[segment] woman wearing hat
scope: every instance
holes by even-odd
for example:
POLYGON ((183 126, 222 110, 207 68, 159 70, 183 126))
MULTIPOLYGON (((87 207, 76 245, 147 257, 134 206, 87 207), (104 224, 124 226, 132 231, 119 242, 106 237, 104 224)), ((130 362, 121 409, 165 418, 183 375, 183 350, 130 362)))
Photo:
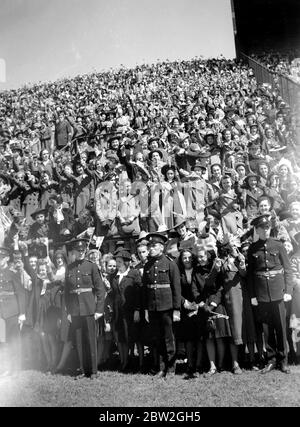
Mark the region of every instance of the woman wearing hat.
POLYGON ((32 213, 31 216, 34 222, 29 229, 28 235, 28 239, 31 241, 29 247, 30 250, 38 255, 38 258, 45 258, 48 253, 48 249, 49 228, 48 223, 46 220, 46 209, 39 209, 32 213))
POLYGON ((171 121, 170 126, 167 127, 167 135, 169 143, 173 146, 174 145, 178 144, 178 143, 182 138, 184 134, 184 132, 179 120, 177 117, 173 117, 173 118, 171 121))
POLYGON ((139 322, 139 314, 141 295, 141 277, 137 269, 130 269, 131 256, 130 253, 124 250, 119 250, 116 255, 117 273, 112 282, 113 316, 113 327, 114 335, 118 348, 121 366, 121 371, 125 371, 128 367, 130 346, 132 346, 138 341, 137 330, 135 322, 139 322))
POLYGON ((169 230, 175 226, 175 217, 177 216, 186 217, 186 204, 185 199, 182 193, 182 185, 178 180, 176 176, 176 170, 175 166, 171 165, 172 166, 166 165, 162 167, 162 173, 164 177, 164 181, 161 182, 162 197, 161 202, 162 220, 169 230))
POLYGON ((203 246, 197 247, 197 258, 198 264, 194 272, 194 279, 192 282, 192 291, 194 299, 198 306, 198 328, 197 354, 196 367, 199 372, 204 370, 203 361, 203 344, 206 348, 210 367, 206 375, 208 377, 217 373, 216 351, 218 355, 218 366, 221 371, 223 367, 225 352, 225 339, 231 336, 229 321, 224 318, 212 315, 211 310, 223 316, 226 312, 221 300, 221 289, 218 289, 216 282, 221 266, 220 260, 215 258, 215 256, 203 246))
POLYGON ((262 196, 264 192, 258 185, 260 178, 259 176, 253 173, 251 173, 246 176, 245 181, 245 189, 242 196, 243 200, 243 208, 245 209, 248 219, 250 220, 257 216, 257 202, 258 198, 262 196))
POLYGON ((218 142, 218 139, 216 135, 213 130, 209 129, 208 128, 204 138, 204 140, 206 145, 205 146, 206 150, 210 152, 211 156, 215 156, 220 157, 221 151, 221 147, 218 142))
MULTIPOLYGON (((232 236, 228 235, 227 237, 225 234, 223 241, 219 247, 219 251, 223 261, 219 277, 219 286, 222 287, 222 298, 226 311, 229 316, 229 320, 232 338, 230 344, 230 349, 232 361, 233 374, 241 374, 242 372, 239 365, 238 354, 238 346, 245 344, 247 340, 245 332, 245 323, 250 320, 245 318, 245 314, 243 308, 243 300, 242 283, 243 279, 246 275, 246 265, 244 256, 238 250, 239 241, 232 236)), ((248 341, 254 343, 255 341, 255 336, 253 337, 248 341)))
POLYGON ((200 160, 196 160, 194 165, 192 168, 192 173, 187 178, 182 178, 184 194, 186 204, 187 216, 195 219, 198 225, 204 218, 204 212, 205 206, 209 199, 210 192, 210 188, 205 179, 203 175, 205 174, 206 170, 206 166, 205 161, 210 158, 205 156, 200 160))
POLYGON ((75 215, 78 216, 79 212, 87 206, 94 197, 94 190, 92 180, 92 175, 88 174, 86 170, 84 170, 82 163, 75 163, 76 182, 74 192, 75 215))

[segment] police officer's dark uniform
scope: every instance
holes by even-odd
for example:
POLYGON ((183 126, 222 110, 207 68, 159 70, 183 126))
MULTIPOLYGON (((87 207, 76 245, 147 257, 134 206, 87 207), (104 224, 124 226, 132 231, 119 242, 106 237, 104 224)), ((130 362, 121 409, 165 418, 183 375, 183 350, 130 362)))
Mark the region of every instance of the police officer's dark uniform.
MULTIPOLYGON (((97 374, 96 329, 95 313, 103 314, 104 310, 105 290, 104 284, 100 276, 97 265, 85 259, 72 262, 68 267, 66 276, 65 293, 65 297, 67 313, 71 315, 71 326, 70 330, 71 336, 75 338, 79 359, 85 375, 88 376, 94 376, 97 374)), ((82 239, 76 239, 68 243, 69 250, 75 249, 82 250, 86 250, 86 241, 82 239)))
MULTIPOLYGON (((19 316, 24 314, 24 321, 25 319, 26 303, 25 290, 16 274, 7 267, 0 268, 0 347, 1 351, 0 355, 1 365, 1 370, 11 372, 20 368, 21 357, 20 336, 20 331, 19 316)), ((7 248, 0 248, 0 256, 1 258, 10 256, 7 248)))
MULTIPOLYGON (((145 263, 142 281, 143 285, 142 291, 143 309, 148 310, 153 346, 153 354, 154 364, 152 373, 160 372, 166 376, 167 371, 173 366, 175 354, 175 342, 172 325, 173 321, 173 310, 180 310, 181 304, 181 292, 180 275, 179 270, 175 262, 169 259, 166 255, 163 254, 158 257, 151 257, 150 255, 146 264, 145 263), (159 353, 162 357, 162 365, 159 366, 159 353)), ((165 236, 159 233, 149 233, 147 239, 149 243, 165 243, 167 239, 165 236)))
MULTIPOLYGON (((292 291, 292 284, 293 277, 290 263, 285 249, 281 241, 275 239, 271 237, 265 240, 260 239, 256 242, 250 245, 248 253, 248 282, 250 297, 257 299, 258 305, 258 314, 263 326, 268 363, 263 372, 267 372, 276 367, 276 360, 280 363, 280 367, 283 372, 290 373, 286 365, 287 361, 286 338, 286 321, 285 306, 283 298, 285 293, 291 295, 292 291)), ((268 215, 261 215, 253 220, 251 224, 257 227, 271 227, 271 223, 268 215)))

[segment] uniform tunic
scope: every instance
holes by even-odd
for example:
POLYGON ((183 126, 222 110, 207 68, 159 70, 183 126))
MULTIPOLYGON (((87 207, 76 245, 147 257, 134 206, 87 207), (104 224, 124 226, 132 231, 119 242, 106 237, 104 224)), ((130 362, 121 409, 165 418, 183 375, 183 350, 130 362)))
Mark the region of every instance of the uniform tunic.
POLYGON ((270 363, 276 363, 276 358, 280 361, 285 362, 287 353, 286 348, 286 316, 283 295, 286 293, 292 295, 292 290, 293 278, 291 266, 285 248, 281 242, 272 238, 265 240, 260 240, 250 245, 248 253, 248 282, 250 297, 252 298, 256 297, 258 302, 258 314, 263 325, 267 353, 267 357, 270 363), (276 333, 276 342, 274 342, 274 329, 276 333))
POLYGON ((181 291, 180 274, 176 263, 163 254, 161 256, 149 259, 145 266, 142 281, 143 285, 142 294, 142 302, 144 309, 149 310, 149 320, 152 331, 153 337, 154 370, 159 370, 158 352, 161 354, 163 363, 162 369, 166 370, 171 367, 174 361, 175 351, 175 341, 172 326, 172 320, 173 310, 180 310, 181 304, 181 291))
POLYGON ((69 265, 66 276, 65 293, 65 299, 67 311, 72 317, 72 321, 70 330, 72 337, 75 337, 79 359, 86 375, 97 374, 96 335, 96 323, 94 317, 95 313, 104 313, 105 288, 97 266, 89 261, 85 260, 77 260, 69 265), (79 292, 83 289, 88 289, 88 292, 79 292))

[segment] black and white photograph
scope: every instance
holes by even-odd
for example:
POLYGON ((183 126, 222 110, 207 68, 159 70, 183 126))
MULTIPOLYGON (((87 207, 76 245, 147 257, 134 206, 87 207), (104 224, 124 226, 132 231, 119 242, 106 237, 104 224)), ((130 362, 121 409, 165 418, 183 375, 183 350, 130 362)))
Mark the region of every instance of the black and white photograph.
MULTIPOLYGON (((96 408, 86 423, 188 422, 193 424, 211 422, 209 408, 238 407, 300 407, 300 0, 0 0, 0 407, 96 408)), ((225 415, 213 419, 221 424, 225 415)))

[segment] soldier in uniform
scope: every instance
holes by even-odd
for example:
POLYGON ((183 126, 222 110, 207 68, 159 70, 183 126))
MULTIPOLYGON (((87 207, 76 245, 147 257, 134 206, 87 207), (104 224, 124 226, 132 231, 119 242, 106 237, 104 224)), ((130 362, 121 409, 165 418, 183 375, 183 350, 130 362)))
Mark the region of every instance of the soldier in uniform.
POLYGON ((20 369, 21 360, 20 359, 21 352, 20 341, 20 331, 26 319, 25 314, 26 307, 25 290, 18 279, 16 274, 8 268, 9 253, 8 249, 1 247, 0 250, 0 345, 1 375, 9 375, 14 371, 20 369))
POLYGON ((166 377, 167 373, 172 370, 175 360, 175 341, 173 332, 172 323, 180 320, 181 294, 180 274, 176 263, 168 258, 164 253, 164 245, 167 240, 166 236, 157 232, 147 234, 149 253, 149 257, 147 262, 144 267, 143 278, 142 280, 143 284, 142 298, 145 311, 145 318, 150 324, 153 342, 153 365, 152 374, 159 374, 160 377, 166 377), (159 355, 161 356, 162 364, 160 365, 159 355))
POLYGON ((94 380, 97 376, 97 360, 96 327, 96 321, 102 316, 104 311, 105 287, 100 275, 97 265, 85 259, 85 255, 87 248, 87 241, 84 239, 75 239, 67 244, 68 248, 73 252, 75 259, 68 267, 66 276, 65 293, 65 298, 68 318, 71 323, 70 333, 75 339, 78 356, 84 372, 76 378, 86 376, 94 380))
POLYGON ((251 221, 260 239, 250 245, 248 253, 248 283, 252 306, 258 306, 258 314, 263 326, 267 356, 267 363, 265 367, 261 372, 266 373, 276 368, 277 361, 282 372, 286 373, 290 373, 287 363, 286 332, 286 316, 284 303, 291 300, 293 279, 291 267, 286 251, 282 242, 270 237, 271 227, 270 215, 262 215, 251 221))

